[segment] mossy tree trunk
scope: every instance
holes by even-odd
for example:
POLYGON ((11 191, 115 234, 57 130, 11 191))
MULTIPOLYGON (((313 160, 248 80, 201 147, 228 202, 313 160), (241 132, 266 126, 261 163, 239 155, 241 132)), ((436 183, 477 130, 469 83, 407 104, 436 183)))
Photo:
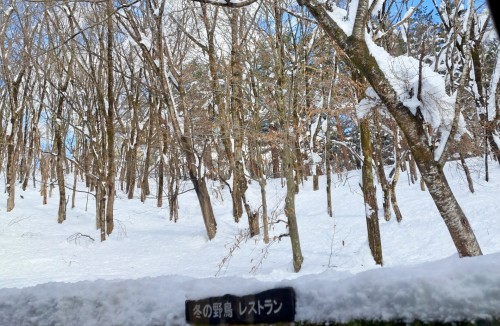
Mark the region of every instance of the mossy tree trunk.
POLYGON ((376 264, 383 265, 383 259, 380 233, 378 215, 378 208, 376 195, 376 191, 374 183, 372 150, 370 130, 369 122, 367 118, 363 118, 360 122, 361 145, 363 154, 362 177, 362 188, 365 206, 365 214, 367 226, 369 247, 376 264))

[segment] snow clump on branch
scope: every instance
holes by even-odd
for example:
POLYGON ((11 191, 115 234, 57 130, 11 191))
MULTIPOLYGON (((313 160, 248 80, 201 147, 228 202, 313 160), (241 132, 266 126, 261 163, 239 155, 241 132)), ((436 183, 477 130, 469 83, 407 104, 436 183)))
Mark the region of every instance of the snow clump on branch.
MULTIPOLYGON (((441 132, 443 136, 449 135, 453 124, 455 114, 456 92, 449 96, 446 91, 445 81, 441 75, 433 70, 428 66, 424 64, 421 70, 421 85, 419 86, 420 75, 419 70, 419 62, 417 59, 403 55, 397 57, 393 57, 382 48, 378 46, 374 43, 368 34, 366 40, 368 46, 371 54, 374 58, 403 105, 409 109, 412 114, 420 117, 433 128, 433 130, 441 132)), ((367 98, 358 104, 358 115, 364 116, 369 109, 381 104, 377 94, 372 90, 367 90, 367 98)), ((461 113, 459 116, 456 137, 459 139, 463 134, 467 132, 465 121, 461 113)))

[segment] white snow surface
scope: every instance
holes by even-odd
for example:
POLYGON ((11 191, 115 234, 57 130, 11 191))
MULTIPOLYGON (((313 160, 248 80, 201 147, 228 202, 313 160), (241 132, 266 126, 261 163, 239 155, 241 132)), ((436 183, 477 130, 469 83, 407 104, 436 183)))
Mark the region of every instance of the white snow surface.
MULTIPOLYGON (((333 218, 326 213, 326 177, 320 177, 320 191, 312 191, 312 177, 303 184, 295 200, 304 262, 300 273, 293 273, 290 241, 286 236, 279 242, 276 237, 288 231, 282 222, 271 224, 271 245, 264 244, 262 238, 237 240, 248 228, 245 218, 236 225, 231 215, 231 200, 227 188, 222 189, 215 183, 209 185, 218 226, 217 236, 210 242, 207 238, 193 191, 180 195, 179 221, 175 223, 168 219, 168 207, 157 208, 153 196, 143 204, 138 199, 130 200, 119 189, 115 207, 116 231, 104 242, 99 242, 99 233, 95 228, 93 197, 77 192, 76 208, 71 209, 69 203, 67 221, 57 225, 58 194, 55 188, 47 205, 42 205, 39 189, 17 190, 16 208, 7 214, 5 194, 0 205, 0 325, 185 325, 184 301, 228 294, 246 295, 277 287, 290 286, 296 290, 296 320, 347 322, 352 319, 450 321, 500 318, 500 204, 498 197, 500 186, 500 168, 496 162, 490 162, 490 181, 485 183, 483 159, 468 159, 476 191, 470 194, 463 172, 455 162, 447 164, 445 169, 454 192, 469 219, 484 254, 480 257, 458 258, 449 234, 428 193, 420 191, 420 184, 412 184, 404 172, 397 187, 398 200, 403 216, 402 223, 382 219, 382 199, 379 192, 379 211, 384 267, 375 265, 368 249, 364 205, 358 184, 360 172, 356 171, 333 175, 333 218)), ((285 190, 278 180, 268 180, 267 192, 270 220, 284 219, 283 210, 285 190)), ((256 182, 249 185, 247 198, 253 210, 260 207, 260 190, 256 182)), ((85 190, 84 184, 78 184, 78 190, 85 190)), ((192 187, 187 182, 184 191, 192 187)))
POLYGON ((355 14, 357 9, 358 1, 359 0, 355 0, 348 5, 350 5, 349 12, 341 7, 337 7, 335 1, 332 5, 332 11, 328 13, 334 22, 341 28, 344 33, 348 36, 352 35, 352 30, 353 30, 355 14))

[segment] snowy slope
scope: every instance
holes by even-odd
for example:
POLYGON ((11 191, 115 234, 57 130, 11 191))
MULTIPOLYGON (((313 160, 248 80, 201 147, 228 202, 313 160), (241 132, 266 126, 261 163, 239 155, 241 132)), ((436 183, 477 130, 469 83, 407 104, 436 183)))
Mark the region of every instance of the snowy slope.
MULTIPOLYGON (((48 205, 43 205, 37 188, 21 192, 14 211, 5 213, 5 197, 0 203, 0 325, 184 325, 184 300, 227 294, 244 295, 279 286, 293 286, 297 293, 297 319, 345 321, 358 318, 392 319, 451 320, 500 318, 500 203, 497 198, 500 187, 500 169, 495 162, 490 166, 491 182, 485 182, 481 160, 469 160, 477 192, 471 195, 461 169, 452 163, 445 168, 454 191, 469 218, 485 256, 476 258, 459 259, 444 225, 428 194, 402 176, 397 193, 403 216, 403 223, 380 221, 385 267, 374 266, 368 250, 363 204, 359 186, 359 171, 336 176, 333 194, 334 218, 326 214, 325 178, 320 180, 320 191, 312 192, 312 180, 305 182, 297 199, 297 212, 304 262, 301 273, 293 273, 290 244, 287 236, 266 246, 260 238, 246 239, 240 236, 247 228, 246 220, 236 224, 232 220, 229 193, 214 184, 212 201, 218 224, 218 234, 213 241, 207 241, 194 192, 183 194, 180 200, 180 218, 177 224, 168 220, 168 207, 157 208, 153 197, 143 204, 138 200, 128 200, 120 191, 116 206, 117 227, 110 239, 101 244, 95 227, 93 198, 79 192, 76 209, 68 209, 68 219, 61 225, 57 225, 57 193, 55 189, 48 205)), ((271 217, 275 220, 285 219, 282 209, 285 191, 278 180, 269 180, 267 190, 271 217)), ((260 206, 260 189, 251 183, 247 197, 255 210, 260 206)), ((270 235, 276 237, 287 232, 284 223, 274 223, 270 235)))

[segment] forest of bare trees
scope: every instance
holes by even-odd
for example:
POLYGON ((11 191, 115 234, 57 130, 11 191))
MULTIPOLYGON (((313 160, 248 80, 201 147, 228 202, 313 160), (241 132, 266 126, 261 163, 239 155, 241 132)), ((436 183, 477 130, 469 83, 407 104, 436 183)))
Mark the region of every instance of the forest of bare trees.
POLYGON ((376 189, 381 189, 384 220, 404 221, 404 214, 397 205, 396 183, 403 172, 432 196, 460 256, 481 255, 481 250, 465 215, 449 186, 442 168, 448 160, 459 161, 474 193, 466 161, 470 157, 483 157, 485 166, 500 163, 500 119, 499 100, 500 58, 499 45, 485 3, 472 0, 336 0, 227 0, 33 0, 29 1, 3 0, 0 15, 0 171, 5 180, 4 191, 7 211, 15 210, 19 192, 30 186, 40 191, 40 201, 59 200, 59 211, 53 222, 64 223, 67 210, 76 207, 75 192, 86 192, 95 198, 96 225, 103 241, 114 231, 113 209, 117 192, 131 200, 155 200, 158 207, 168 207, 169 219, 177 222, 182 181, 188 181, 199 202, 200 216, 209 240, 217 236, 217 217, 213 212, 210 184, 215 183, 230 190, 235 223, 247 223, 252 237, 262 232, 265 243, 269 242, 266 179, 280 177, 287 190, 284 205, 295 271, 299 271, 303 260, 294 202, 304 183, 312 182, 315 190, 328 192, 324 210, 333 216, 331 175, 361 168, 369 246, 376 263, 383 264, 376 189), (260 185, 261 201, 251 202, 246 194, 250 182, 260 185), (326 190, 318 187, 318 177, 326 174, 326 190))

